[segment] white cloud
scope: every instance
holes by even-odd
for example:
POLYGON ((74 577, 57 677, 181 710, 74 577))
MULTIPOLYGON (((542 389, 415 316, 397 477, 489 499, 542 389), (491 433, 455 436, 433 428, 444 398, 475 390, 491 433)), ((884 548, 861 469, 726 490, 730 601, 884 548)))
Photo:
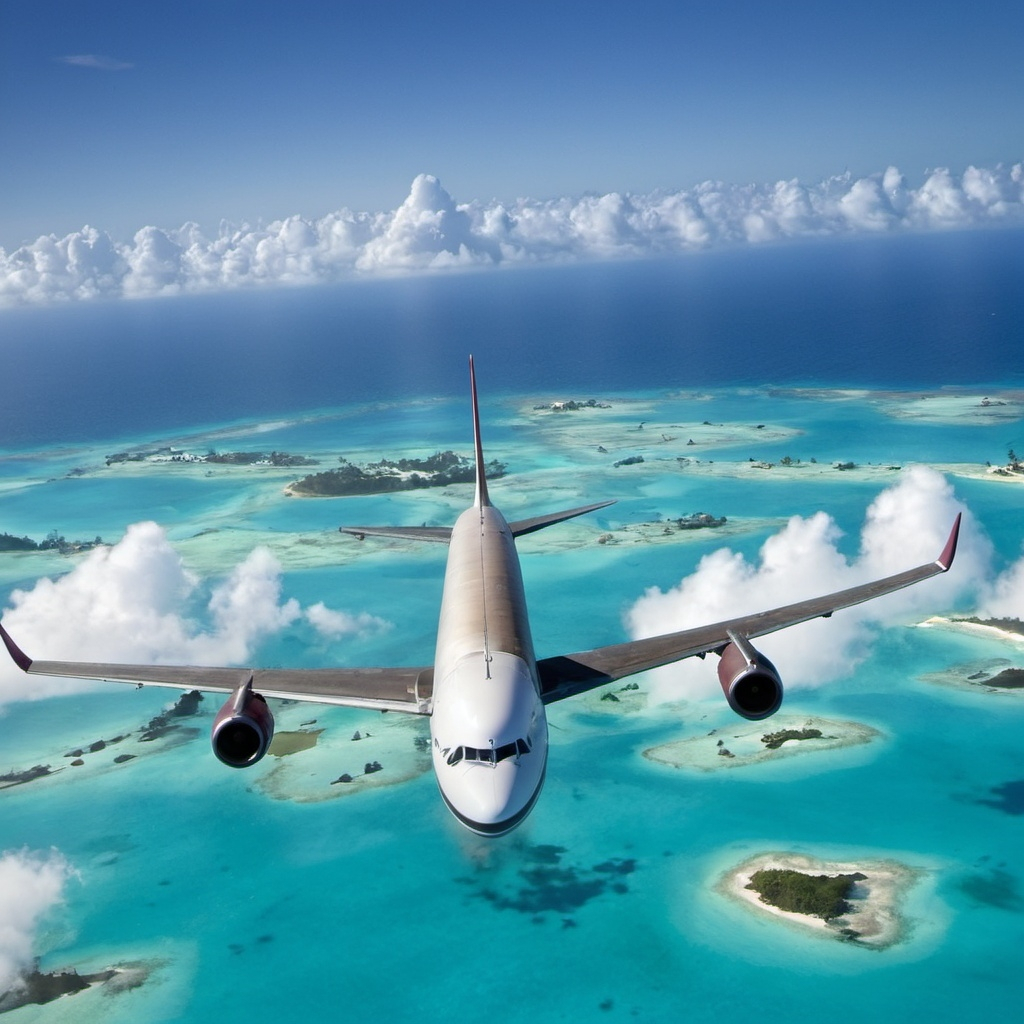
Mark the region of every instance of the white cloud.
MULTIPOLYGON (((304 614, 296 599, 282 601, 281 567, 266 549, 256 548, 225 580, 213 588, 205 608, 196 607, 201 582, 186 570, 162 529, 153 522, 132 524, 119 544, 95 548, 74 570, 56 580, 40 579, 31 590, 16 590, 11 596, 12 608, 4 612, 4 624, 24 649, 39 659, 208 665, 241 664, 249 660, 259 642, 291 625, 304 614), (205 627, 194 621, 198 616, 206 620, 205 627)), ((0 664, 0 704, 14 700, 42 698, 80 688, 83 683, 25 675, 5 658, 0 664)), ((332 639, 386 626, 374 617, 332 611, 318 602, 304 613, 315 628, 332 639)))
POLYGON ((10 253, 0 249, 0 306, 103 297, 140 297, 259 286, 312 284, 370 275, 424 272, 515 263, 637 257, 817 236, 948 229, 1024 222, 1024 163, 990 169, 969 166, 959 178, 946 169, 935 169, 916 190, 895 167, 859 180, 845 174, 810 186, 795 180, 740 186, 708 181, 686 189, 639 195, 611 194, 537 201, 457 203, 434 176, 418 175, 402 205, 390 213, 355 213, 344 208, 314 220, 294 216, 257 228, 224 224, 209 238, 192 222, 174 230, 145 226, 124 244, 89 226, 62 238, 48 234, 10 253))
POLYGON ((33 960, 33 944, 38 922, 49 910, 62 901, 64 884, 72 872, 65 859, 56 851, 44 855, 21 851, 4 853, 0 858, 0 993, 10 990, 33 960))
MULTIPOLYGON (((957 511, 964 511, 958 554, 951 572, 893 594, 759 639, 756 643, 776 665, 787 687, 817 686, 848 674, 865 655, 876 629, 947 611, 964 601, 976 602, 990 592, 992 548, 973 516, 957 500, 945 477, 926 467, 911 467, 895 485, 882 492, 869 507, 861 533, 859 554, 851 562, 837 548, 840 532, 832 519, 821 511, 806 519, 797 516, 764 543, 755 564, 725 548, 704 556, 693 573, 665 593, 653 587, 632 605, 625 618, 632 637, 650 636, 751 613, 846 588, 933 560, 940 554, 957 511)), ((658 696, 665 698, 709 696, 718 688, 716 664, 690 660, 654 672, 658 696)), ((1012 571, 1018 597, 1024 596, 1024 561, 1012 571)))
POLYGON ((1024 620, 1024 557, 1021 557, 994 581, 981 606, 984 617, 1013 618, 1024 620))
POLYGON ((343 611, 332 610, 326 607, 323 602, 318 602, 305 610, 305 618, 327 639, 336 640, 344 637, 388 630, 392 626, 387 621, 365 612, 354 615, 343 611))

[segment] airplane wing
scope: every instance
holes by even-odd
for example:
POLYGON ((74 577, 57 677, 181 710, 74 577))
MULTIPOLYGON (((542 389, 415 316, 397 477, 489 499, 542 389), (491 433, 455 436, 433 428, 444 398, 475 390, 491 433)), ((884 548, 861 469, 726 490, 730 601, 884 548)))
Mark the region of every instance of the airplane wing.
POLYGON ((955 554, 961 518, 958 514, 942 554, 934 561, 888 577, 824 596, 705 626, 541 660, 537 662, 543 702, 549 704, 630 675, 724 647, 731 640, 730 633, 748 638, 758 637, 818 617, 828 618, 834 611, 880 597, 949 570, 955 554))
POLYGON ((254 689, 268 697, 418 714, 430 714, 432 701, 433 668, 364 668, 274 669, 220 668, 190 666, 172 666, 35 660, 26 656, 0 624, 0 636, 16 664, 28 674, 159 685, 179 689, 231 693, 250 678, 254 689))

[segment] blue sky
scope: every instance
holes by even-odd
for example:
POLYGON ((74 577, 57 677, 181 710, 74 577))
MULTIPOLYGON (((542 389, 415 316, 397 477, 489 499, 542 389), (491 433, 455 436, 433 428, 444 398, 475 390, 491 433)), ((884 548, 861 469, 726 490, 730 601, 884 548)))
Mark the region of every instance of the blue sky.
POLYGON ((173 229, 189 219, 214 232, 220 220, 255 223, 295 214, 313 217, 334 209, 394 210, 419 172, 437 175, 457 201, 672 189, 714 178, 735 183, 880 172, 891 163, 915 177, 934 167, 996 166, 1022 157, 1020 41, 1024 36, 1024 8, 1004 2, 963 5, 690 3, 575 4, 543 3, 328 3, 210 0, 162 5, 56 0, 0 1, 0 196, 0 245, 9 251, 48 232, 61 236, 88 223, 122 240, 149 223, 173 229))

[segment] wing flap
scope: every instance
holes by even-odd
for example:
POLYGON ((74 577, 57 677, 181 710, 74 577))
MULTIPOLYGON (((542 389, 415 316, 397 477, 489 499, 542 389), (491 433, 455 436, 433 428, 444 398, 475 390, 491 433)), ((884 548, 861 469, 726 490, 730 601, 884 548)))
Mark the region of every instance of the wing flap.
POLYGON ((552 703, 630 675, 724 647, 729 641, 730 631, 753 639, 818 617, 828 617, 835 611, 883 596, 947 571, 954 559, 961 518, 958 514, 942 554, 936 560, 888 577, 824 596, 705 626, 542 660, 537 663, 544 703, 552 703))

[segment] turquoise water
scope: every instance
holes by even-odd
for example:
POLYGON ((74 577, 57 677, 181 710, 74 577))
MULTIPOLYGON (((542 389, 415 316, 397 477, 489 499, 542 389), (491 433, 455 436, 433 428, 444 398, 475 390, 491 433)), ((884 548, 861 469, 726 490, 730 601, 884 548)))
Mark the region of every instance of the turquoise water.
MULTIPOLYGON (((1019 757, 1024 705, 1017 694, 996 695, 921 681, 922 674, 997 656, 1024 666, 1021 647, 948 632, 894 626, 879 633, 866 660, 845 680, 790 693, 785 713, 862 721, 882 734, 869 746, 708 773, 656 764, 641 755, 649 746, 740 725, 720 699, 669 702, 636 711, 585 698, 551 707, 551 768, 540 802, 527 824, 502 841, 475 840, 454 825, 414 753, 425 723, 347 710, 289 706, 279 709, 279 730, 314 720, 324 731, 316 748, 235 773, 213 759, 206 740, 215 700, 173 737, 145 746, 131 737, 115 747, 139 756, 116 766, 112 747, 48 778, 0 792, 0 849, 60 850, 77 872, 35 938, 44 967, 92 968, 141 958, 154 969, 144 986, 112 997, 97 989, 14 1019, 139 1020, 452 1020, 489 1011, 511 1021, 800 1020, 823 1012, 950 1021, 1013 1013, 1022 995, 1017 962, 1024 925, 1024 778, 1019 757), (793 850, 832 859, 893 858, 923 872, 904 909, 910 926, 903 942, 880 952, 823 940, 754 914, 714 891, 720 874, 760 851, 793 850), (326 781, 371 759, 412 766, 406 781, 353 793, 326 781)), ((807 478, 725 472, 749 459, 934 464, 1001 462, 1020 419, 978 426, 958 414, 933 423, 898 420, 879 410, 877 393, 841 401, 739 388, 702 389, 701 399, 650 389, 593 393, 610 403, 607 434, 621 440, 636 421, 683 426, 641 466, 614 470, 572 422, 531 420, 531 404, 558 395, 511 394, 489 404, 483 375, 486 454, 506 460, 510 472, 491 495, 510 516, 612 497, 619 503, 591 518, 520 542, 538 652, 548 654, 626 639, 622 613, 650 586, 671 587, 725 541, 710 531, 669 544, 596 544, 596 535, 650 519, 706 510, 736 523, 726 543, 750 556, 789 516, 827 509, 845 532, 843 552, 854 554, 866 508, 891 479, 834 472, 807 478), (689 430, 705 421, 797 429, 782 441, 745 438, 701 454, 720 468, 703 475, 680 468, 689 430)), ((282 564, 282 597, 386 618, 391 628, 330 644, 302 620, 264 638, 252 655, 260 664, 424 664, 431 658, 444 548, 341 539, 339 523, 449 522, 468 499, 468 488, 333 501, 286 498, 287 473, 155 467, 133 474, 103 467, 103 441, 70 452, 37 444, 29 457, 0 460, 5 531, 118 540, 130 523, 149 517, 160 523, 206 595, 256 543, 269 544, 282 564)), ((469 444, 465 398, 288 418, 281 425, 196 422, 195 446, 374 457, 469 444)), ((137 731, 168 703, 167 692, 110 686, 79 695, 8 704, 0 723, 4 765, 67 764, 63 754, 94 740, 137 731)), ((949 479, 995 545, 997 571, 1020 556, 1020 485, 950 474, 949 479)), ((3 594, 84 560, 42 555, 0 555, 3 594)), ((191 431, 177 431, 127 440, 170 441, 191 431)))

